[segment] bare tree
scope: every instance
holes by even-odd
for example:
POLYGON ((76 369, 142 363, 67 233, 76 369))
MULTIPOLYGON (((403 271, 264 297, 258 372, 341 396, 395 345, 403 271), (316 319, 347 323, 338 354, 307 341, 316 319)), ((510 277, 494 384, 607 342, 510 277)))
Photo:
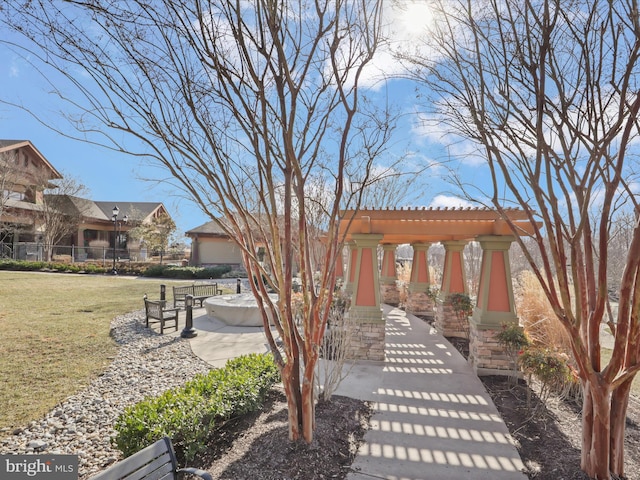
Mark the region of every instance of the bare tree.
POLYGON ((394 117, 363 97, 362 78, 380 43, 381 0, 320 0, 309 2, 280 0, 226 1, 70 1, 62 5, 43 0, 28 2, 9 0, 3 4, 5 25, 33 42, 27 49, 42 70, 46 63, 61 72, 82 96, 83 107, 76 126, 83 132, 102 131, 114 149, 145 155, 166 169, 171 179, 213 219, 224 217, 223 228, 240 246, 249 275, 262 281, 250 282, 263 317, 269 344, 279 365, 288 402, 290 438, 311 442, 315 423, 314 372, 334 293, 336 260, 342 249, 336 230, 342 208, 355 208, 362 191, 351 192, 345 185, 367 185, 374 167, 385 158, 394 117), (292 315, 292 280, 297 265, 304 295, 303 321, 297 326, 292 315), (325 240, 321 262, 314 266, 312 254, 320 227, 325 240), (124 132, 145 146, 139 151, 115 141, 124 132), (324 216, 319 225, 309 219, 311 201, 321 205, 324 216), (319 182, 327 187, 322 195, 314 195, 311 187, 319 182), (266 245, 264 262, 257 257, 259 247, 266 245), (279 294, 276 301, 269 294, 270 289, 279 294), (282 349, 274 336, 282 338, 282 349))
MULTIPOLYGON (((3 217, 6 217, 11 205, 17 178, 15 163, 16 152, 2 152, 0 155, 0 219, 4 220, 0 224, 0 243, 4 242, 7 237, 11 235, 15 227, 9 222, 5 222, 3 217)), ((0 251, 0 256, 3 254, 0 251)))
POLYGON ((167 252, 169 245, 176 231, 176 225, 172 218, 166 214, 162 214, 152 219, 148 222, 142 222, 128 232, 128 237, 135 240, 139 240, 147 248, 151 251, 160 252, 160 264, 162 264, 164 252, 167 252))
POLYGON ((52 260, 54 246, 77 231, 79 225, 88 208, 83 198, 87 196, 88 189, 72 177, 65 177, 56 181, 56 185, 50 185, 44 193, 44 200, 37 213, 38 221, 42 230, 42 241, 44 245, 45 257, 48 262, 52 260))
POLYGON ((475 142, 486 162, 492 185, 489 201, 500 211, 513 202, 524 210, 532 222, 540 222, 533 237, 541 259, 537 262, 529 244, 516 236, 555 312, 571 338, 571 346, 584 393, 581 468, 592 478, 624 477, 623 445, 626 413, 631 383, 640 368, 640 242, 639 207, 633 183, 638 181, 637 145, 631 141, 638 136, 640 33, 637 1, 518 0, 509 2, 456 0, 438 2, 437 22, 431 37, 432 56, 413 56, 414 77, 428 85, 435 98, 435 110, 430 113, 462 137, 475 142), (609 364, 602 362, 599 332, 609 291, 609 241, 619 213, 634 218, 617 290, 621 301, 614 330, 615 346, 609 364))

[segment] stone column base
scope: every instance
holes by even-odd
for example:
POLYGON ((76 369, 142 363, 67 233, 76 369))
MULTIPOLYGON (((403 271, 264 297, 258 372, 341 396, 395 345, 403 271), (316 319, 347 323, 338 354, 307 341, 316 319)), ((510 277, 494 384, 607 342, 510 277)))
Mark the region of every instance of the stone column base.
POLYGON ((435 306, 433 300, 428 296, 426 292, 413 292, 409 291, 406 306, 406 311, 414 315, 424 317, 428 319, 433 319, 435 316, 434 308, 435 306))
POLYGON ((346 358, 350 360, 384 361, 385 357, 385 322, 355 322, 350 328, 351 334, 347 349, 346 358))
POLYGON ((467 321, 466 325, 462 324, 453 308, 450 304, 438 300, 436 303, 436 313, 434 325, 438 332, 447 337, 456 337, 468 339, 469 337, 469 319, 465 320, 467 321))
POLYGON ((478 376, 487 375, 498 375, 511 376, 515 370, 515 366, 512 359, 508 356, 504 349, 498 342, 497 335, 503 328, 499 325, 487 325, 479 324, 471 317, 470 324, 469 362, 478 376))
POLYGON ((348 320, 350 335, 350 339, 347 346, 347 351, 346 358, 352 360, 361 360, 384 361, 385 355, 385 321, 382 311, 379 307, 365 307, 352 305, 348 313, 348 320))
POLYGON ((381 284, 380 287, 381 302, 390 305, 397 307, 400 303, 400 292, 398 287, 395 282, 392 284, 381 284))

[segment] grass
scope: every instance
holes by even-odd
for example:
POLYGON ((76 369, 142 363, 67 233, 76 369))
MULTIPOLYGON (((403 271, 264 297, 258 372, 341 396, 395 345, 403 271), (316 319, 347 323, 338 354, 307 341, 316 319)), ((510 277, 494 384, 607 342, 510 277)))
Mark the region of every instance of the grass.
POLYGON ((117 347, 109 334, 111 321, 115 316, 143 308, 142 296, 146 293, 152 298, 159 298, 160 284, 174 284, 171 280, 142 280, 113 276, 94 276, 0 271, 1 294, 0 299, 0 325, 3 331, 0 340, 0 429, 23 425, 42 416, 67 397, 83 389, 94 378, 101 373, 115 356, 117 347))

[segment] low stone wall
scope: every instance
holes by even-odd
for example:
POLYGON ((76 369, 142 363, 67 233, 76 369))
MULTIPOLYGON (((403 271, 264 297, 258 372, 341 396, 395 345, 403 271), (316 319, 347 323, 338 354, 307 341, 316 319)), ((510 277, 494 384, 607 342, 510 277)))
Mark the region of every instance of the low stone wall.
POLYGON ((354 321, 353 325, 350 327, 351 333, 350 341, 348 347, 347 358, 354 360, 384 361, 385 355, 384 349, 385 347, 385 321, 379 321, 372 322, 362 321, 354 321))
POLYGON ((504 349, 498 342, 497 336, 501 329, 501 326, 494 326, 478 325, 470 318, 469 362, 479 376, 486 375, 511 375, 514 369, 513 361, 506 353, 504 349))
POLYGON ((434 325, 438 332, 447 337, 453 337, 468 338, 469 334, 469 328, 467 323, 466 329, 461 323, 456 313, 451 304, 440 301, 436 301, 436 313, 434 325))
POLYGON ((400 292, 395 282, 392 284, 380 284, 381 303, 383 303, 394 306, 398 306, 400 303, 400 292))
POLYGON ((433 301, 426 292, 413 292, 409 291, 407 300, 406 311, 414 315, 433 319, 435 316, 435 305, 433 301))

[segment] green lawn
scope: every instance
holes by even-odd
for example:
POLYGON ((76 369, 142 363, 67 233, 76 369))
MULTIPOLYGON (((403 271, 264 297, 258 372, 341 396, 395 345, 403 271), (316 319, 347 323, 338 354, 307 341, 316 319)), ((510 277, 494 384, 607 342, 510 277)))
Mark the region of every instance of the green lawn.
POLYGON ((67 397, 81 390, 106 367, 116 354, 116 346, 109 334, 110 321, 117 315, 144 308, 142 298, 146 292, 151 298, 159 298, 160 284, 168 284, 168 297, 171 298, 169 285, 192 283, 183 281, 137 279, 105 275, 97 276, 0 271, 0 323, 2 334, 0 338, 0 428, 22 425, 42 416, 67 397))

